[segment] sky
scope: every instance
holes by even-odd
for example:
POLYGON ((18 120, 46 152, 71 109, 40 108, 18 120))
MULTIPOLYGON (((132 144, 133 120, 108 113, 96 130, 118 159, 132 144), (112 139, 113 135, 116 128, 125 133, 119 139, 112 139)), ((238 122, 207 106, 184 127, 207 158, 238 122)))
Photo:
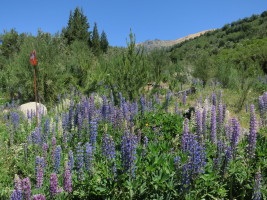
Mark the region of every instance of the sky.
POLYGON ((130 28, 135 35, 137 43, 155 39, 166 40, 173 40, 205 30, 220 28, 226 24, 256 14, 260 14, 267 9, 267 0, 0 0, 0 34, 13 28, 19 33, 37 34, 38 29, 53 34, 60 33, 63 27, 67 27, 70 11, 73 11, 77 7, 83 8, 83 14, 87 16, 90 26, 89 31, 92 31, 94 22, 96 22, 100 34, 104 30, 107 35, 110 46, 127 46, 126 40, 129 38, 130 28))

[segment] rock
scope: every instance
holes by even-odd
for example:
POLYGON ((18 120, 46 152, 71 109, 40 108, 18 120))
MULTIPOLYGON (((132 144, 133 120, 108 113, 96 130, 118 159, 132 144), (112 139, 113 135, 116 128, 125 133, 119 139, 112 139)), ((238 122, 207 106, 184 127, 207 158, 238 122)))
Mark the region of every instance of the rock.
POLYGON ((195 113, 195 107, 189 107, 189 109, 185 110, 183 114, 183 117, 189 119, 190 120, 192 115, 195 113))
MULTIPOLYGON (((32 113, 34 116, 36 112, 36 102, 28 102, 30 103, 23 104, 18 107, 18 111, 19 109, 25 116, 26 117, 30 114, 32 113)), ((46 106, 40 103, 37 103, 37 107, 39 115, 45 115, 47 114, 47 110, 46 106)))

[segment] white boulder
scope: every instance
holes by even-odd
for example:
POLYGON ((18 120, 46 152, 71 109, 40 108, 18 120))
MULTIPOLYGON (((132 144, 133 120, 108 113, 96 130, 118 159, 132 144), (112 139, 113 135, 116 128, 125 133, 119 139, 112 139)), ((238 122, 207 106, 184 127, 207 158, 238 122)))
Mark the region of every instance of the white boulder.
POLYGON ((38 114, 39 115, 45 115, 47 114, 47 110, 46 106, 40 103, 39 104, 38 102, 36 107, 36 102, 30 102, 23 104, 18 107, 18 111, 19 109, 25 116, 26 117, 31 116, 36 114, 36 108, 37 106, 38 114))

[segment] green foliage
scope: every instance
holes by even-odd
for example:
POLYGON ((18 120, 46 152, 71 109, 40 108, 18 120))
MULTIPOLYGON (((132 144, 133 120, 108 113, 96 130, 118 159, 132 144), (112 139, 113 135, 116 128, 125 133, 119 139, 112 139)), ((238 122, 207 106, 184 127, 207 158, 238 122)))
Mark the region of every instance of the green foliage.
POLYGON ((106 33, 104 32, 106 31, 102 31, 100 41, 101 50, 105 53, 107 53, 107 52, 109 45, 109 44, 106 33))
POLYGON ((127 49, 123 53, 113 57, 110 63, 110 59, 108 62, 104 62, 104 66, 106 66, 106 71, 107 77, 105 78, 106 84, 110 86, 115 92, 121 91, 131 100, 135 98, 138 94, 140 89, 146 85, 148 81, 149 74, 147 61, 146 56, 143 52, 143 49, 135 49, 135 36, 131 31, 129 35, 130 40, 127 44, 127 49))
POLYGON ((91 43, 93 51, 95 56, 99 56, 101 52, 101 46, 100 39, 98 31, 97 25, 98 24, 94 23, 94 27, 93 29, 91 43))
POLYGON ((84 14, 82 9, 78 7, 76 7, 73 13, 71 11, 70 14, 67 27, 62 30, 64 38, 66 38, 69 44, 76 40, 80 40, 85 42, 88 43, 90 38, 90 34, 88 31, 88 30, 90 27, 87 17, 84 14))

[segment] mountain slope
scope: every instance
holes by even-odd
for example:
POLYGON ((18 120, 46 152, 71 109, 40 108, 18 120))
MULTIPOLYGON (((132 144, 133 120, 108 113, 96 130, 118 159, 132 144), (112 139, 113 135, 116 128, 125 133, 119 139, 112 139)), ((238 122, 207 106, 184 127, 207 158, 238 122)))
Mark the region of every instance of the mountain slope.
POLYGON ((147 50, 151 50, 156 48, 169 47, 174 45, 185 41, 191 39, 193 39, 202 35, 210 31, 213 31, 217 29, 210 29, 212 30, 207 30, 199 32, 200 33, 191 34, 187 36, 174 40, 161 40, 157 39, 153 40, 147 40, 144 42, 138 43, 137 46, 145 46, 143 47, 147 50))

